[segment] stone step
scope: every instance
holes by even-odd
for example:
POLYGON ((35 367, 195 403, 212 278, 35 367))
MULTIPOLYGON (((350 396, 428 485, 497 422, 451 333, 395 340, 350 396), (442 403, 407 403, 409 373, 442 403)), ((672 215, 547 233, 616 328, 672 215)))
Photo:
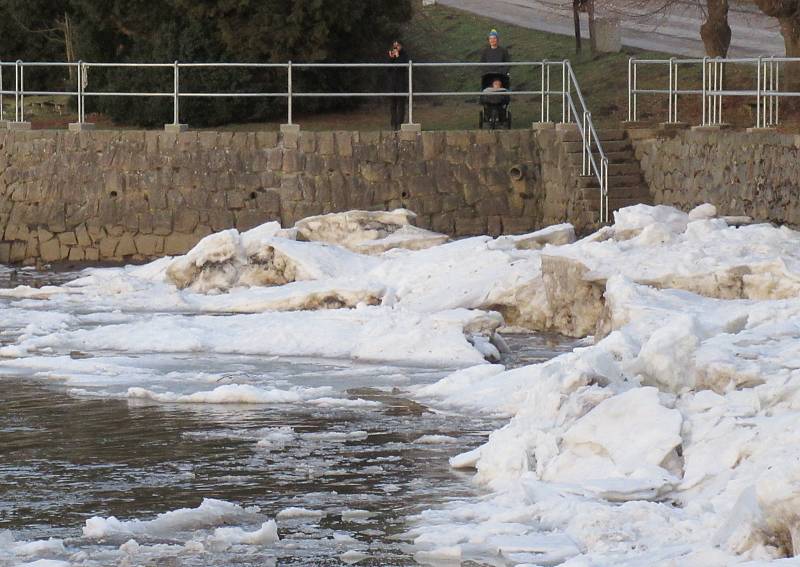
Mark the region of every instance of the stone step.
MULTIPOLYGON (((641 185, 643 180, 641 174, 637 173, 636 174, 622 175, 608 175, 608 188, 619 187, 628 187, 641 185)), ((599 180, 593 175, 589 176, 578 176, 578 187, 599 187, 599 180)))
MULTIPOLYGON (((616 141, 601 141, 601 145, 605 153, 627 150, 632 150, 632 146, 628 140, 620 140, 616 141)), ((562 143, 567 153, 572 154, 576 153, 580 154, 583 150, 583 145, 581 141, 566 141, 562 143)))
MULTIPOLYGON (((601 130, 597 132, 598 138, 602 141, 617 141, 626 139, 626 132, 623 130, 601 130)), ((569 130, 560 130, 558 133, 560 140, 564 142, 581 142, 581 136, 576 126, 569 130)))
POLYGON ((608 172, 609 176, 622 175, 641 174, 641 166, 637 163, 632 162, 630 163, 609 163, 608 172))
MULTIPOLYGON (((638 163, 632 150, 622 150, 624 151, 604 152, 609 161, 609 165, 613 164, 632 163, 638 163)), ((571 165, 580 167, 582 163, 582 155, 579 151, 578 153, 572 153, 566 154, 571 165)), ((599 161, 599 155, 594 152, 595 160, 599 161)))
MULTIPOLYGON (((609 200, 616 199, 639 199, 645 201, 650 201, 650 192, 645 186, 638 186, 636 187, 629 187, 613 189, 609 188, 609 200)), ((588 202, 598 202, 600 197, 598 188, 582 188, 580 191, 581 198, 588 202)))
MULTIPOLYGON (((618 199, 609 197, 608 206, 610 211, 615 211, 622 208, 639 204, 652 204, 651 199, 627 198, 618 199)), ((591 214, 595 214, 599 215, 599 199, 595 201, 585 201, 587 205, 587 211, 591 214)))

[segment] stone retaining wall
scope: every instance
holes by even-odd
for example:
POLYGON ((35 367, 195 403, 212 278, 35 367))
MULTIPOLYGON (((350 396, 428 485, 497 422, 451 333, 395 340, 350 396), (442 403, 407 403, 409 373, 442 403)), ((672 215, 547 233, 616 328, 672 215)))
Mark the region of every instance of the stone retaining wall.
POLYGON ((721 215, 747 215, 758 221, 766 221, 800 227, 800 136, 771 132, 709 131, 687 130, 668 132, 643 132, 631 131, 635 149, 655 204, 664 204, 687 210, 706 202, 714 204, 721 215))
POLYGON ((0 132, 0 262, 138 260, 185 252, 208 233, 232 227, 245 230, 269 220, 280 220, 285 227, 306 216, 352 209, 389 209, 405 207, 419 213, 417 225, 456 236, 524 232, 570 218, 575 198, 567 191, 564 176, 573 174, 551 128, 538 131, 386 133, 374 132, 303 132, 299 133, 194 131, 180 134, 155 131, 101 131, 76 133, 63 131, 0 132), (525 176, 514 181, 508 170, 519 164, 525 176))

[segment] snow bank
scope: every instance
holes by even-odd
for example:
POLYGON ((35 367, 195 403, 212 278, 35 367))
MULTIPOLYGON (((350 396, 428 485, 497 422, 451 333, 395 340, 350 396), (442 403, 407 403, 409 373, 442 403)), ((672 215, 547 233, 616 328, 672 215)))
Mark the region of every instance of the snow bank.
POLYGON ((138 520, 122 521, 113 516, 106 518, 96 516, 86 520, 83 530, 83 537, 96 539, 122 535, 149 535, 163 538, 171 534, 177 534, 188 531, 212 527, 222 524, 228 524, 254 518, 259 510, 255 508, 244 508, 236 504, 215 499, 205 498, 197 508, 184 508, 159 514, 154 520, 138 520))
POLYGON ((413 225, 416 214, 405 209, 397 209, 391 212, 377 211, 352 211, 309 217, 299 221, 294 225, 301 240, 326 242, 339 245, 358 253, 377 254, 396 248, 418 250, 442 244, 449 239, 446 235, 419 228, 413 225))
MULTIPOLYGON (((214 316, 157 315, 141 317, 132 322, 104 325, 92 328, 61 331, 21 340, 16 345, 0 348, 0 356, 13 357, 57 350, 66 351, 119 351, 175 353, 180 352, 320 357, 368 361, 380 361, 433 366, 462 366, 482 363, 487 353, 485 349, 477 350, 472 343, 478 343, 481 337, 491 337, 503 321, 496 313, 463 310, 445 311, 426 316, 408 310, 376 307, 364 307, 352 310, 273 312, 246 315, 214 316)), ((500 356, 495 348, 492 356, 500 356)))

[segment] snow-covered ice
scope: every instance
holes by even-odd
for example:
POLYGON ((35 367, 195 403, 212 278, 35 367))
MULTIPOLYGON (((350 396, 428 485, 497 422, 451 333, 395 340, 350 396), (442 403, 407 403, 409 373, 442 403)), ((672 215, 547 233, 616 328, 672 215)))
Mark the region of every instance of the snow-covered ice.
MULTIPOLYGON (((481 499, 453 501, 415 516, 406 533, 420 562, 492 561, 503 564, 581 567, 793 565, 800 545, 800 232, 764 224, 731 227, 707 204, 687 214, 668 207, 639 205, 616 212, 614 224, 577 241, 571 226, 560 225, 530 235, 468 238, 456 241, 414 230, 409 211, 315 217, 288 230, 272 223, 241 234, 233 229, 209 236, 185 256, 160 260, 144 266, 86 270, 81 278, 61 286, 0 290, 0 371, 66 380, 80 396, 100 387, 108 395, 172 404, 375 403, 337 398, 323 388, 214 383, 195 376, 192 390, 181 389, 178 375, 166 383, 152 383, 147 371, 137 375, 135 359, 108 359, 103 353, 189 353, 317 357, 446 368, 453 371, 433 384, 411 387, 409 395, 439 411, 463 411, 507 417, 506 425, 491 433, 481 447, 451 458, 453 468, 475 471, 474 480, 488 491, 481 499), (497 363, 504 349, 503 325, 595 337, 585 345, 547 362, 509 369, 497 363), (115 379, 142 380, 114 390, 115 379)), ((197 509, 172 511, 147 521, 92 517, 84 528, 84 538, 119 537, 127 553, 139 553, 135 537, 168 530, 186 535, 180 544, 190 550, 277 543, 281 521, 318 521, 323 512, 297 506, 277 513, 276 522, 232 503, 207 500, 197 509)), ((287 443, 338 443, 369 435, 363 431, 302 434, 289 427, 255 433, 256 449, 268 451, 287 443)), ((60 557, 61 541, 17 542, 0 533, 0 540, 13 558, 60 557)), ((425 434, 410 440, 419 445, 450 444, 454 437, 425 434)), ((358 561, 360 549, 341 554, 342 561, 358 561)))

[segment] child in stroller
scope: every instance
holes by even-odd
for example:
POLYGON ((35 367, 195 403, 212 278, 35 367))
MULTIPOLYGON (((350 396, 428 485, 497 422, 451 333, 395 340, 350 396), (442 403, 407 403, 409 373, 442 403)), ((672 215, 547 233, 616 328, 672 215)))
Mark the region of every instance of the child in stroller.
POLYGON ((511 129, 511 113, 508 109, 511 97, 507 93, 510 87, 510 78, 508 74, 500 73, 488 73, 482 76, 480 103, 483 107, 480 116, 479 127, 491 129, 503 128, 511 129))

